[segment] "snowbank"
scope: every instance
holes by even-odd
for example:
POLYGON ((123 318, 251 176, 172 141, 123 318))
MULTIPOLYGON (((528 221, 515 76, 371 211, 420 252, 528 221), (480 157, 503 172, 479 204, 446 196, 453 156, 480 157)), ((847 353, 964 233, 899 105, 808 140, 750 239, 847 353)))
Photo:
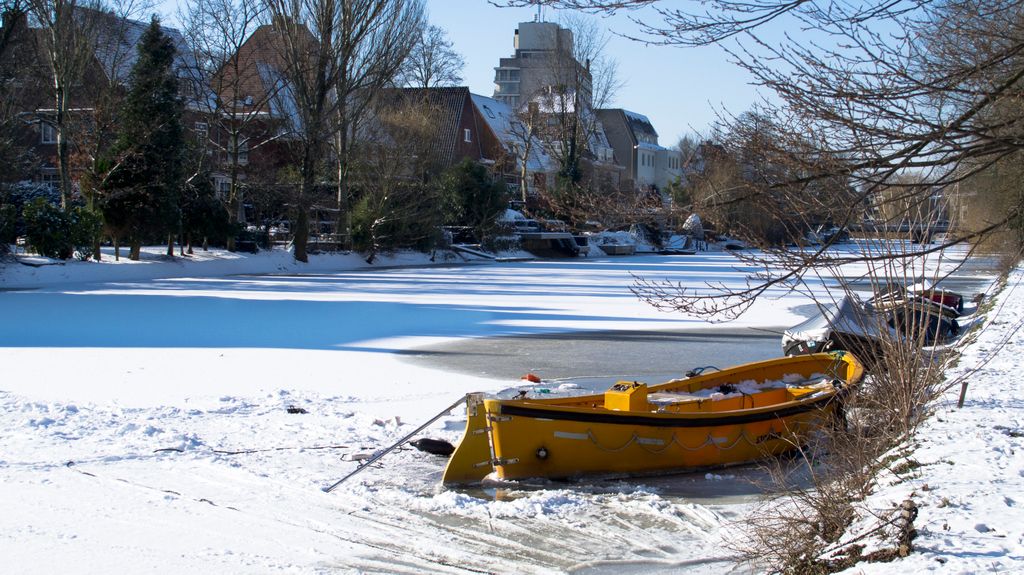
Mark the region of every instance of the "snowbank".
POLYGON ((461 263, 480 259, 442 251, 434 255, 417 252, 401 252, 378 256, 373 264, 368 264, 359 253, 310 255, 308 263, 296 262, 291 251, 282 249, 267 250, 254 254, 239 252, 229 252, 223 249, 197 250, 192 254, 167 258, 166 247, 145 247, 139 262, 127 259, 127 250, 123 248, 120 260, 115 260, 113 248, 104 248, 102 261, 54 260, 33 256, 18 255, 18 260, 25 263, 0 261, 0 289, 29 288, 87 282, 136 281, 175 277, 220 277, 239 274, 295 273, 311 273, 349 269, 378 269, 392 266, 415 265, 431 265, 439 263, 461 263))
MULTIPOLYGON (((968 384, 963 408, 956 408, 962 386, 952 386, 936 407, 936 411, 917 433, 907 467, 881 477, 879 488, 868 501, 868 507, 887 514, 908 499, 916 502, 918 514, 913 524, 917 531, 913 553, 892 563, 861 564, 847 571, 848 575, 902 573, 1024 573, 1024 460, 1019 453, 1024 452, 1024 389, 1019 379, 1024 366, 1024 338, 1020 330, 1024 322, 1024 268, 1019 268, 1009 276, 1004 290, 998 295, 977 338, 965 348, 957 367, 946 375, 950 382, 964 377, 968 384)), ((871 530, 878 523, 867 517, 850 531, 850 539, 871 530)), ((867 553, 873 545, 892 546, 891 540, 880 544, 869 536, 867 553)))

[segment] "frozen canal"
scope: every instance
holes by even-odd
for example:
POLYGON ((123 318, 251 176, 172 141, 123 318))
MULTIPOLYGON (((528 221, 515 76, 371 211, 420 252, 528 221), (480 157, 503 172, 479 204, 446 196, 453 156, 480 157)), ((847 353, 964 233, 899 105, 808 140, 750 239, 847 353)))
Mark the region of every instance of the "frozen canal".
MULTIPOLYGON (((443 459, 412 450, 400 450, 328 495, 321 488, 357 468, 360 457, 385 448, 467 392, 513 388, 525 372, 600 388, 619 378, 661 381, 701 365, 727 365, 779 354, 778 330, 801 321, 810 302, 804 295, 772 290, 739 320, 722 325, 652 310, 628 290, 636 275, 699 286, 711 281, 744 286, 749 275, 729 253, 356 270, 327 261, 312 271, 263 253, 267 274, 205 276, 200 272, 181 273, 180 262, 145 261, 139 266, 168 266, 167 278, 95 282, 100 263, 61 266, 67 280, 0 293, 0 435, 6 439, 1 461, 0 556, 22 573, 84 572, 679 573, 729 573, 734 524, 758 494, 756 466, 641 480, 566 483, 508 493, 440 488, 443 459), (91 281, 76 280, 77 269, 89 272, 91 281)), ((458 441, 465 415, 454 412, 427 430, 426 435, 458 441)))
POLYGON ((602 390, 619 380, 635 380, 653 384, 681 377, 690 369, 711 365, 719 368, 776 357, 780 354, 780 335, 761 328, 735 331, 651 332, 621 331, 575 332, 471 339, 420 348, 409 352, 409 359, 448 370, 489 377, 514 380, 526 373, 533 373, 554 384, 572 382, 583 387, 602 390))
MULTIPOLYGON (((600 390, 619 380, 637 380, 652 384, 679 377, 694 367, 711 365, 721 367, 778 357, 781 352, 781 332, 818 311, 813 303, 790 308, 800 319, 786 323, 785 318, 792 317, 782 309, 774 316, 767 314, 758 325, 748 327, 696 326, 686 329, 668 328, 657 331, 581 331, 467 338, 402 351, 410 361, 450 371, 493 378, 514 380, 526 373, 533 373, 553 383, 573 382, 583 387, 600 390)), ((975 257, 942 281, 943 288, 962 293, 969 301, 987 289, 996 273, 998 261, 993 258, 975 257)), ((681 256, 675 261, 659 256, 650 256, 635 263, 639 271, 654 266, 655 273, 676 265, 683 267, 711 256, 704 254, 698 256, 681 256)), ((871 297, 872 282, 856 278, 847 278, 844 283, 865 298, 871 297)), ((624 268, 630 269, 631 260, 620 260, 624 268)), ((579 265, 570 259, 565 265, 579 265)), ((596 266, 609 265, 604 261, 596 266)))

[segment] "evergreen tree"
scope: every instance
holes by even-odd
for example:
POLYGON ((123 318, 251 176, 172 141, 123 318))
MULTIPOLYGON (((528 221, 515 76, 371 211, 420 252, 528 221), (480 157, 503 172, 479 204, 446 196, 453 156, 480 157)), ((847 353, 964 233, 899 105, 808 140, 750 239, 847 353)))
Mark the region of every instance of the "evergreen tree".
POLYGON ((182 123, 183 103, 178 94, 178 83, 173 68, 176 50, 170 38, 161 31, 158 18, 154 18, 138 44, 139 56, 131 72, 130 87, 121 113, 118 139, 112 149, 109 171, 104 181, 105 197, 103 209, 109 228, 119 230, 126 235, 131 247, 130 259, 138 259, 142 242, 170 236, 179 230, 181 218, 180 205, 185 149, 185 141, 182 123))
POLYGON ((221 239, 235 231, 238 226, 230 224, 227 206, 217 197, 209 172, 201 171, 184 186, 181 204, 182 224, 182 231, 184 238, 184 244, 189 254, 193 254, 193 241, 201 241, 204 251, 208 246, 209 238, 221 239))
POLYGON ((498 217, 508 207, 509 193, 507 187, 501 182, 493 179, 484 166, 467 159, 445 172, 442 183, 443 193, 442 207, 445 224, 472 227, 475 235, 482 241, 493 228, 498 217))

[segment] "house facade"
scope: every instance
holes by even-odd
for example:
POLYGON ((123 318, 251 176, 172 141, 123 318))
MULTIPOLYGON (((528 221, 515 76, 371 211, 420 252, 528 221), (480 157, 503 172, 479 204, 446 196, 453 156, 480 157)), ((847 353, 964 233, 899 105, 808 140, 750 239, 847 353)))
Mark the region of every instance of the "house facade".
POLYGON ((658 135, 651 122, 646 116, 623 109, 600 109, 595 112, 602 125, 608 141, 614 151, 617 162, 625 169, 625 178, 632 181, 636 190, 663 190, 683 176, 683 155, 678 149, 666 148, 658 144, 658 135))
POLYGON ((546 152, 542 143, 534 136, 509 104, 499 100, 476 94, 471 94, 474 109, 483 130, 483 162, 491 166, 493 173, 504 180, 511 194, 522 202, 545 191, 554 182, 555 162, 546 152))
POLYGON ((424 114, 429 114, 433 127, 429 143, 436 158, 439 170, 443 170, 455 165, 466 159, 477 162, 485 158, 485 148, 494 144, 485 142, 486 136, 475 108, 471 93, 467 87, 437 87, 433 88, 401 88, 386 90, 379 94, 377 110, 381 112, 401 106, 417 108, 424 114))
MULTIPOLYGON (((72 182, 77 182, 83 170, 112 143, 116 135, 115 119, 119 101, 129 89, 131 71, 138 58, 137 45, 150 23, 121 18, 112 14, 79 7, 74 19, 91 39, 92 49, 69 95, 63 136, 69 144, 72 182)), ((6 12, 0 32, 10 43, 0 63, 0 73, 11 86, 20 130, 18 141, 35 159, 31 167, 17 177, 52 186, 60 186, 57 155, 58 129, 53 81, 46 50, 46 29, 31 28, 26 14, 6 12)), ((186 105, 185 127, 194 127, 193 122, 201 113, 210 97, 209 88, 202 83, 197 64, 182 34, 176 29, 161 26, 162 31, 177 48, 173 68, 179 82, 179 92, 186 105)))

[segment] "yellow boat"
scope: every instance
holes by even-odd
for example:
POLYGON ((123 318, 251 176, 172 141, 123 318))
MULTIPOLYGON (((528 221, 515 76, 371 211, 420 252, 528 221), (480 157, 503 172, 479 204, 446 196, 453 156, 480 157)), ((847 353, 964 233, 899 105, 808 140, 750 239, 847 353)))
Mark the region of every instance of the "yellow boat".
POLYGON ((863 375, 863 366, 851 353, 835 352, 780 358, 746 364, 719 371, 671 381, 650 387, 639 382, 619 382, 602 394, 538 399, 489 399, 478 393, 467 396, 467 423, 465 433, 444 471, 443 483, 451 485, 478 483, 491 474, 499 481, 532 478, 568 478, 590 475, 640 475, 714 467, 747 462, 790 451, 819 426, 831 423, 841 410, 841 400, 857 386, 863 375))

